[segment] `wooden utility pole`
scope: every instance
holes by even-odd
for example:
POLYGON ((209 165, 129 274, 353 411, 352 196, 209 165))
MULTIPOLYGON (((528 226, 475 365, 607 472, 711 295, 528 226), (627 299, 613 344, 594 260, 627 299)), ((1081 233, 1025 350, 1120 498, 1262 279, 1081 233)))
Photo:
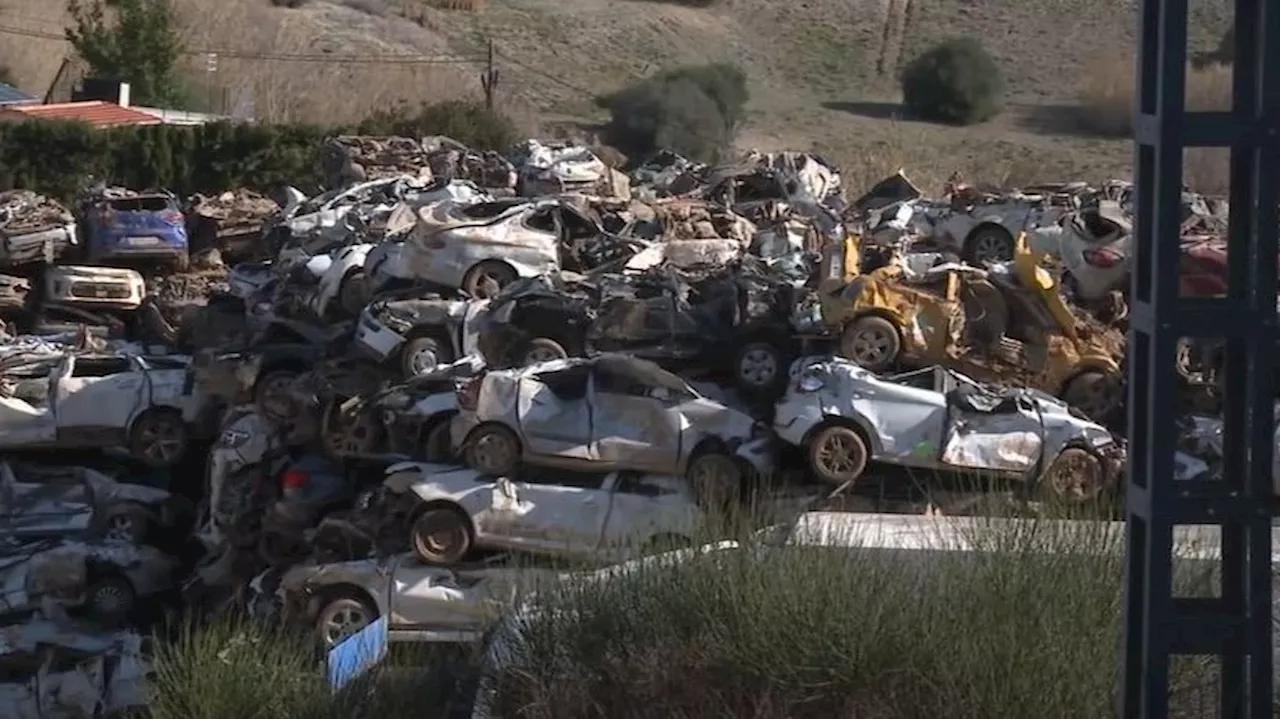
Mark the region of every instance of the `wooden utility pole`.
POLYGON ((481 81, 485 97, 485 104, 488 109, 493 109, 495 101, 495 93, 499 80, 499 71, 496 66, 494 41, 489 40, 488 44, 486 69, 481 76, 481 81))

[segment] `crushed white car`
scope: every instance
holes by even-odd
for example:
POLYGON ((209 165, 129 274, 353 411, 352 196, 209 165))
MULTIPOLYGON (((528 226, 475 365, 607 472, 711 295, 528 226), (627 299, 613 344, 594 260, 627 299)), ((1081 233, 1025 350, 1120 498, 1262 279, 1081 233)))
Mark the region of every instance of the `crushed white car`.
POLYGON ((489 304, 487 300, 405 299, 376 301, 362 309, 353 344, 356 350, 379 362, 393 362, 406 379, 430 372, 440 365, 450 363, 461 357, 477 354, 480 320, 489 304))
POLYGON ((491 479, 467 468, 419 463, 390 465, 384 485, 389 496, 409 497, 412 503, 408 515, 416 517, 409 530, 410 545, 418 559, 430 564, 451 565, 464 560, 473 550, 515 550, 545 554, 560 554, 614 561, 642 549, 690 545, 704 528, 703 514, 683 478, 624 471, 585 473, 525 466, 516 475, 491 479))
POLYGON ((777 403, 773 429, 784 442, 806 449, 811 472, 823 483, 840 486, 857 481, 872 460, 918 468, 971 471, 1013 476, 1045 489, 1061 499, 1084 500, 1096 497, 1116 483, 1124 453, 1111 433, 1054 397, 1034 390, 989 388, 951 370, 936 366, 883 379, 844 358, 809 356, 793 362, 788 393, 777 403))
POLYGON ((85 609, 94 618, 108 624, 115 624, 127 618, 139 598, 148 597, 172 587, 178 560, 153 547, 112 541, 87 542, 48 540, 0 547, 0 615, 29 614, 48 606, 85 609))
POLYGON ((146 294, 146 285, 140 273, 131 269, 72 265, 61 265, 47 267, 44 274, 45 294, 47 300, 88 307, 127 310, 139 308, 146 294))
POLYGON ((0 360, 0 449, 51 447, 82 448, 124 446, 138 459, 154 467, 168 467, 177 463, 185 453, 189 440, 187 418, 197 415, 199 397, 184 386, 190 358, 180 355, 149 357, 103 352, 65 352, 56 354, 20 354, 0 360))
POLYGON ((451 424, 451 442, 470 467, 490 477, 517 475, 521 463, 584 470, 623 469, 688 478, 698 497, 738 491, 751 473, 770 475, 774 466, 769 428, 746 414, 706 398, 679 377, 653 363, 620 354, 607 353, 590 358, 571 358, 482 374, 468 381, 458 392, 459 413, 451 424))

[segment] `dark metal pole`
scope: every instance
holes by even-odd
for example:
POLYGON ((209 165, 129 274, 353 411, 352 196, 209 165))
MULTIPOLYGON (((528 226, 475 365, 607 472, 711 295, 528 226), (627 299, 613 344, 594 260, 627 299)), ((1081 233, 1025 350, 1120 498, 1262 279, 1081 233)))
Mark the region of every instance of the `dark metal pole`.
POLYGON ((1170 659, 1178 655, 1212 655, 1221 661, 1219 703, 1222 717, 1270 717, 1272 709, 1271 598, 1271 529, 1277 261, 1277 120, 1280 116, 1280 5, 1262 0, 1235 0, 1235 48, 1232 109, 1224 112, 1186 112, 1184 94, 1187 59, 1187 0, 1143 0, 1141 7, 1135 164, 1136 206, 1129 361, 1129 435, 1131 448, 1127 494, 1126 612, 1121 716, 1127 718, 1168 716, 1170 659), (1230 148, 1230 227, 1228 235, 1228 293, 1224 298, 1182 298, 1178 282, 1182 171, 1184 150, 1197 147, 1230 148), (1225 461, 1222 481, 1174 482, 1172 462, 1177 436, 1174 352, 1180 339, 1225 339, 1224 392, 1225 461), (1222 589, 1220 597, 1194 598, 1173 595, 1172 529, 1187 524, 1219 525, 1222 533, 1222 589))

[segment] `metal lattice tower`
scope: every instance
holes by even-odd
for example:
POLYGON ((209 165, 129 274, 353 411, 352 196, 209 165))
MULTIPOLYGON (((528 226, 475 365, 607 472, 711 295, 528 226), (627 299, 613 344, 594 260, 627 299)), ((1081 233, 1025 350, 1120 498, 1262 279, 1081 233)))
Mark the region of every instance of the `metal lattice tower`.
POLYGON ((1168 717, 1170 658, 1177 655, 1215 655, 1221 660, 1220 709, 1221 717, 1271 717, 1272 686, 1270 557, 1275 349, 1277 338, 1277 177, 1280 173, 1280 0, 1235 0, 1233 106, 1229 112, 1184 112, 1189 0, 1141 0, 1138 61, 1139 101, 1135 135, 1136 222, 1128 369, 1130 462, 1127 486, 1127 558, 1122 717, 1168 717), (1184 149, 1199 147, 1230 148, 1229 296, 1219 299, 1179 298, 1179 233, 1184 149), (1224 479, 1218 481, 1174 482, 1173 473, 1177 404, 1175 352, 1180 337, 1225 341, 1224 389, 1225 455, 1224 479), (1217 598, 1175 598, 1172 591, 1172 528, 1184 524, 1219 524, 1222 532, 1221 596, 1217 598))

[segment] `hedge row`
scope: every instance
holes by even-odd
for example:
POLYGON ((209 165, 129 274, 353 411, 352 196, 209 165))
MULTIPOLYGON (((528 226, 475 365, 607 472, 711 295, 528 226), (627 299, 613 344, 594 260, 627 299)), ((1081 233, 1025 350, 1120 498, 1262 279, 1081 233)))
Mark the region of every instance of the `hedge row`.
POLYGON ((90 178, 128 187, 164 187, 183 195, 195 192, 214 193, 238 186, 264 190, 284 181, 308 192, 320 189, 323 176, 317 149, 326 137, 341 133, 424 135, 444 134, 479 149, 503 149, 515 139, 515 129, 508 119, 473 103, 450 102, 424 106, 414 112, 401 108, 380 111, 358 126, 328 128, 310 125, 263 125, 223 122, 193 127, 166 125, 96 129, 79 122, 46 121, 0 122, 0 189, 25 188, 68 201, 90 178))

